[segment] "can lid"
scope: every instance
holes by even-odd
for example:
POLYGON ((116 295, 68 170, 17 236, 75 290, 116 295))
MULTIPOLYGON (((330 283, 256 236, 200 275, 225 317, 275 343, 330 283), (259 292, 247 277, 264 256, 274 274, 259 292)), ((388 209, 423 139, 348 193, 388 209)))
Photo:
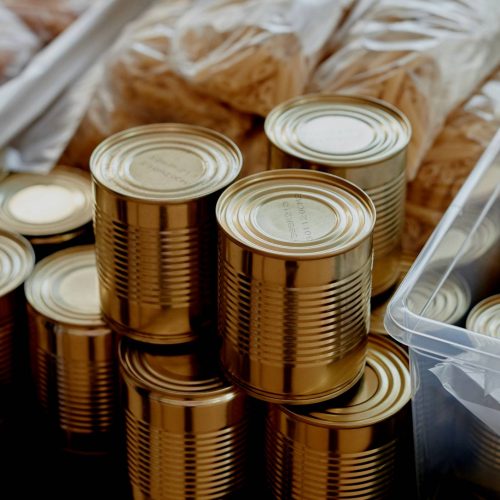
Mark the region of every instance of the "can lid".
POLYGON ((90 178, 88 174, 75 168, 57 166, 48 175, 30 174, 10 174, 0 185, 0 226, 27 236, 45 236, 66 233, 82 226, 90 222, 92 218, 92 192, 90 178))
POLYGON ((455 272, 442 281, 442 274, 436 270, 430 270, 424 273, 408 295, 407 304, 409 310, 424 317, 449 324, 456 324, 463 318, 470 306, 471 302, 471 293, 468 285, 461 275, 455 272))
POLYGON ((268 138, 277 148, 289 154, 307 161, 328 166, 357 167, 381 162, 397 154, 407 146, 411 137, 411 124, 403 113, 390 104, 380 100, 360 96, 317 94, 311 94, 291 99, 274 108, 265 120, 265 131, 268 138))
POLYGON ((119 350, 119 357, 121 369, 138 384, 149 391, 156 391, 162 400, 167 400, 171 403, 183 405, 186 401, 213 402, 217 400, 231 399, 240 392, 224 378, 216 362, 217 356, 216 352, 211 353, 192 345, 164 348, 131 342, 126 339, 121 339, 119 350))
POLYGON ((500 338, 500 294, 496 294, 485 299, 480 302, 472 309, 467 318, 466 325, 467 329, 493 337, 500 338))
POLYGON ((31 245, 26 239, 19 235, 0 229, 0 296, 4 296, 18 287, 26 280, 31 273, 33 269, 35 261, 34 251, 31 245))
POLYGON ((87 245, 65 249, 55 253, 44 259, 37 264, 30 278, 26 281, 25 290, 27 300, 32 307, 39 313, 53 321, 73 326, 81 326, 96 327, 105 326, 101 316, 95 251, 93 245, 87 245))
POLYGON ((360 244, 363 240, 371 236, 375 220, 375 208, 368 195, 352 183, 333 175, 317 171, 294 169, 285 169, 258 173, 237 181, 222 194, 217 204, 216 213, 219 224, 228 237, 233 239, 255 251, 280 257, 309 258, 316 258, 344 253, 360 244))
POLYGON ((239 174, 242 164, 242 156, 237 146, 222 134, 202 127, 180 124, 154 124, 132 128, 118 133, 106 139, 94 150, 90 162, 91 170, 95 181, 106 188, 125 197, 148 202, 184 202, 216 192, 231 183, 239 174))
POLYGON ((368 338, 367 360, 364 373, 359 383, 341 396, 320 404, 304 406, 282 406, 285 412, 314 425, 332 428, 358 428, 375 424, 395 415, 410 401, 411 389, 408 357, 404 350, 393 341, 387 338, 371 334, 368 338))

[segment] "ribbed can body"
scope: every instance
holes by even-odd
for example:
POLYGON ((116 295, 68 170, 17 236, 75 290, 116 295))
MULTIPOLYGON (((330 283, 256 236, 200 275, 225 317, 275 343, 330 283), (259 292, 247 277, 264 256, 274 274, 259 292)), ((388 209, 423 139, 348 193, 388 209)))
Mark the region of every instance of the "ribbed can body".
POLYGON ((33 378, 38 402, 60 446, 69 452, 80 453, 108 453, 112 451, 116 434, 117 414, 117 382, 115 346, 114 334, 107 328, 83 328, 66 326, 52 321, 28 306, 30 325, 30 354, 33 378))

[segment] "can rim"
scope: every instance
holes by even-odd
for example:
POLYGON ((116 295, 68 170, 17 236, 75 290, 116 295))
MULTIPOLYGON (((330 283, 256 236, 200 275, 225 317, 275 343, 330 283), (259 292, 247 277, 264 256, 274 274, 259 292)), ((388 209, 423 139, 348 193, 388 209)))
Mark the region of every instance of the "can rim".
MULTIPOLYGON (((93 182, 117 198, 156 205, 161 204, 179 204, 195 201, 206 196, 219 192, 231 183, 240 173, 243 162, 242 154, 235 142, 223 134, 201 126, 177 123, 157 123, 130 128, 116 133, 102 141, 94 150, 90 159, 90 168, 93 182), (212 158, 211 164, 212 170, 216 168, 220 169, 219 178, 214 181, 213 178, 201 177, 191 184, 192 191, 179 195, 180 189, 170 190, 171 194, 164 190, 141 187, 130 175, 117 170, 120 162, 127 165, 128 172, 133 162, 134 158, 130 151, 122 151, 123 157, 119 158, 120 144, 125 144, 135 140, 140 142, 140 137, 178 134, 197 141, 189 145, 193 148, 185 151, 191 155, 204 153, 205 158, 198 158, 200 164, 203 164, 204 173, 207 168, 207 155, 210 151, 217 154, 218 161, 224 158, 224 170, 221 170, 221 163, 212 158), (110 170, 108 182, 106 182, 105 169, 110 170), (135 192, 131 186, 136 186, 135 192), (203 150, 202 146, 208 149, 203 150)), ((134 146, 130 143, 128 147, 134 146)))
MULTIPOLYGON (((498 323, 500 326, 500 294, 494 294, 482 300, 474 306, 467 316, 466 324, 466 328, 475 332, 486 335, 490 337, 500 337, 500 330, 496 334, 494 331, 490 331, 489 321, 496 318, 495 313, 498 317, 498 323), (479 325, 480 321, 485 323, 479 325)), ((493 322, 491 329, 492 330, 495 325, 493 322)))
POLYGON ((278 149, 302 160, 333 168, 357 168, 370 166, 389 160, 403 151, 408 145, 411 139, 412 131, 411 123, 404 113, 391 103, 372 97, 342 93, 311 93, 292 98, 276 106, 267 116, 264 125, 264 130, 269 141, 278 149), (299 149, 294 148, 284 141, 280 141, 276 128, 276 123, 286 112, 311 103, 319 103, 327 101, 335 104, 370 105, 378 110, 381 116, 393 116, 401 126, 401 133, 404 133, 404 137, 400 144, 385 153, 376 153, 365 158, 357 159, 353 158, 349 159, 347 154, 345 158, 336 160, 326 154, 325 157, 309 155, 299 149))
MULTIPOLYGON (((219 228, 228 239, 240 246, 254 253, 282 260, 292 259, 302 261, 333 257, 344 254, 357 247, 372 237, 376 219, 376 212, 374 204, 368 195, 356 185, 340 177, 324 172, 300 169, 283 169, 260 172, 240 179, 227 188, 220 196, 216 205, 216 216, 219 228), (315 184, 330 188, 329 196, 342 191, 358 203, 357 209, 362 209, 366 211, 366 224, 359 227, 362 232, 338 248, 328 248, 314 252, 308 249, 307 242, 294 247, 289 243, 290 251, 275 245, 277 249, 272 249, 271 239, 267 242, 259 236, 255 238, 250 234, 254 241, 247 239, 243 239, 241 235, 236 234, 231 230, 229 222, 234 219, 234 214, 228 214, 229 204, 234 196, 260 184, 265 184, 268 180, 273 182, 277 179, 284 180, 288 178, 291 181, 311 181, 315 184), (256 244, 258 240, 267 243, 268 247, 256 244)), ((317 239, 326 242, 329 238, 317 239)))
POLYGON ((0 241, 2 240, 8 245, 2 245, 0 248, 6 252, 0 252, 0 298, 13 291, 23 284, 32 272, 35 265, 35 255, 31 244, 26 238, 16 233, 0 228, 0 241))

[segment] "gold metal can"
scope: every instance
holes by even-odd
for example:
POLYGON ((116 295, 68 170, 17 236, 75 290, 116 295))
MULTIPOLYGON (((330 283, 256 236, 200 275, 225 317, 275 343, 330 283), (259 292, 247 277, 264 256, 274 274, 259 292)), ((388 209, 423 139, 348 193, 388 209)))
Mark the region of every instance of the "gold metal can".
POLYGON ((20 344, 24 335, 26 326, 24 321, 25 313, 25 300, 22 285, 32 271, 35 259, 32 247, 26 239, 13 233, 0 229, 0 396, 3 402, 0 406, 0 423, 7 420, 11 405, 10 401, 14 391, 15 366, 18 356, 20 344))
POLYGON ((94 247, 89 245, 62 250, 40 261, 25 286, 30 324, 30 351, 33 379, 39 405, 50 427, 55 431, 57 440, 66 451, 77 453, 107 453, 113 450, 117 419, 117 390, 116 345, 114 335, 101 319, 95 252, 94 247))
POLYGON ((91 163, 95 195, 95 228, 102 307, 105 318, 117 332, 147 343, 172 344, 190 341, 214 326, 216 305, 216 238, 215 205, 221 190, 236 178, 241 168, 242 158, 237 146, 221 134, 196 126, 173 124, 158 124, 138 127, 118 133, 102 142, 93 153, 91 163))
POLYGON ((369 338, 366 366, 362 380, 348 392, 339 397, 317 405, 297 406, 270 406, 267 420, 266 443, 267 479, 275 498, 309 499, 313 500, 331 498, 341 499, 354 498, 399 498, 394 495, 399 466, 409 460, 405 454, 410 425, 410 376, 407 356, 402 349, 388 339, 373 335, 369 338))
POLYGON ((48 175, 34 174, 10 174, 0 185, 0 226, 23 235, 32 243, 38 260, 61 249, 83 243, 89 243, 93 240, 92 229, 92 188, 89 174, 75 168, 57 166, 48 175))
POLYGON ((406 153, 411 134, 411 127, 407 118, 392 105, 379 100, 359 96, 312 94, 292 99, 276 107, 266 118, 265 129, 270 144, 269 155, 269 167, 273 169, 286 168, 306 168, 324 171, 344 178, 356 184, 368 193, 376 207, 377 219, 374 231, 374 261, 372 294, 377 295, 390 288, 398 280, 402 233, 404 222, 404 206, 406 187, 406 153))
POLYGON ((466 325, 467 329, 493 337, 500 338, 500 293, 487 298, 478 303, 470 312, 467 318, 466 325))
POLYGON ((124 381, 128 471, 134 499, 222 498, 241 490, 244 484, 247 442, 246 395, 222 377, 213 361, 218 358, 211 349, 203 349, 199 346, 174 346, 167 350, 163 347, 134 343, 124 337, 120 343, 119 356, 122 377, 124 381))
POLYGON ((353 184, 327 173, 291 169, 263 172, 237 181, 221 195, 216 210, 219 227, 219 331, 223 340, 222 361, 224 368, 234 381, 255 397, 266 401, 302 404, 327 399, 350 388, 361 376, 365 360, 370 296, 372 256, 372 238, 375 210, 368 196, 353 184))

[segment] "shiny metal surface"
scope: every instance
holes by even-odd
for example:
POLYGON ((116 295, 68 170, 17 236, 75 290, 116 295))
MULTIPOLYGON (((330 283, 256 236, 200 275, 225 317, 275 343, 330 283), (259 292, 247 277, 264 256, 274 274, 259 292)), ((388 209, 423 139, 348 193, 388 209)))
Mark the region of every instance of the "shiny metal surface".
POLYGON ((408 358, 403 350, 388 339, 372 335, 368 342, 367 361, 363 376, 358 385, 339 397, 317 405, 300 406, 270 406, 267 420, 266 443, 267 478, 275 499, 287 498, 316 500, 326 498, 344 499, 351 498, 392 498, 399 466, 407 459, 402 453, 410 424, 410 400, 411 390, 408 358))
POLYGON ((238 384, 255 397, 272 402, 304 403, 327 399, 350 388, 361 375, 364 366, 369 315, 374 207, 367 195, 351 183, 325 173, 291 169, 259 173, 236 182, 221 195, 216 210, 219 229, 219 330, 223 340, 222 362, 226 371, 238 384))
POLYGON ((500 293, 489 297, 478 303, 470 312, 467 318, 466 325, 467 329, 493 337, 500 338, 500 293))
POLYGON ((72 245, 84 238, 91 239, 92 229, 92 192, 90 178, 88 174, 76 168, 57 166, 48 175, 30 174, 12 174, 0 183, 0 226, 23 235, 32 243, 38 258, 72 245))
POLYGON ((390 288, 397 280, 399 273, 399 263, 404 216, 406 153, 411 134, 411 127, 406 117, 398 110, 389 104, 379 100, 356 96, 315 94, 298 97, 277 106, 268 116, 265 123, 265 130, 270 143, 269 165, 270 169, 291 168, 306 168, 328 172, 353 182, 366 191, 374 203, 377 213, 377 219, 374 231, 374 258, 372 294, 377 295, 390 288))
POLYGON ((68 451, 78 453, 107 453, 113 450, 117 420, 117 401, 116 340, 113 333, 101 319, 95 253, 93 246, 83 246, 64 250, 42 260, 37 266, 25 285, 30 323, 30 350, 33 378, 39 404, 62 447, 68 451))
POLYGON ((119 352, 121 372, 124 381, 128 471, 134 499, 222 498, 239 491, 244 486, 247 449, 246 395, 223 379, 216 366, 216 352, 199 346, 175 346, 168 349, 134 343, 126 339, 121 339, 119 352))
POLYGON ((107 139, 94 151, 91 162, 95 196, 94 215, 102 309, 107 321, 118 331, 137 340, 159 344, 172 344, 190 341, 215 324, 216 276, 216 229, 214 209, 220 191, 238 176, 242 162, 241 154, 236 146, 222 135, 200 127, 172 124, 160 124, 134 128, 117 134, 107 139))

